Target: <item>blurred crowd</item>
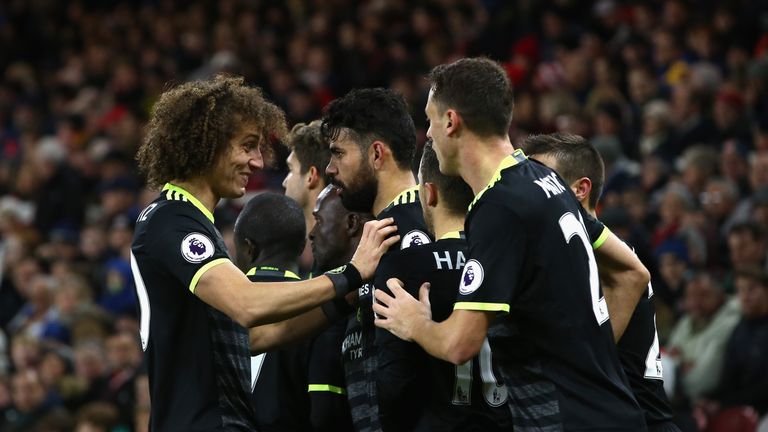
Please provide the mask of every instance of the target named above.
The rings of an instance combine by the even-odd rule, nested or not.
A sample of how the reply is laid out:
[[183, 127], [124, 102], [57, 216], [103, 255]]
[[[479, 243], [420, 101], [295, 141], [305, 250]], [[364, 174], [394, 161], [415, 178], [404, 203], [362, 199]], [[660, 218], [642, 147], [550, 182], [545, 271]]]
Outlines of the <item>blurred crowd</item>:
[[[0, 431], [143, 431], [149, 412], [147, 378], [143, 370], [129, 250], [136, 215], [157, 193], [146, 189], [133, 159], [154, 100], [170, 85], [223, 72], [243, 75], [286, 111], [290, 124], [315, 120], [329, 101], [355, 87], [390, 86], [407, 97], [422, 143], [427, 125], [423, 110], [428, 90], [423, 77], [433, 66], [467, 56], [486, 55], [501, 62], [514, 83], [516, 103], [511, 134], [515, 143], [531, 133], [568, 132], [589, 137], [606, 161], [606, 181], [598, 216], [633, 247], [652, 273], [659, 336], [666, 358], [667, 389], [688, 431], [702, 426], [723, 406], [748, 406], [760, 417], [768, 412], [768, 100], [768, 4], [762, 1], [500, 0], [343, 0], [101, 1], [9, 0], [0, 2], [0, 372]], [[248, 190], [281, 189], [286, 151], [278, 144], [272, 153], [273, 167], [253, 177]], [[240, 203], [227, 202], [217, 210], [217, 221], [227, 237]]]

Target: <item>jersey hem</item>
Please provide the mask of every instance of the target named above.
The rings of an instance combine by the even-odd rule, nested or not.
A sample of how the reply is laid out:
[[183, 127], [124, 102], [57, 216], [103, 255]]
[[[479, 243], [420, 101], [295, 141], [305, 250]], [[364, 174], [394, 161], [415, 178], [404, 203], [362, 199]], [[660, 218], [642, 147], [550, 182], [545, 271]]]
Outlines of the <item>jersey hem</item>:
[[207, 263], [197, 270], [192, 279], [189, 286], [189, 290], [194, 294], [197, 285], [200, 279], [207, 271], [216, 266], [224, 263], [230, 260], [227, 258], [218, 258]]

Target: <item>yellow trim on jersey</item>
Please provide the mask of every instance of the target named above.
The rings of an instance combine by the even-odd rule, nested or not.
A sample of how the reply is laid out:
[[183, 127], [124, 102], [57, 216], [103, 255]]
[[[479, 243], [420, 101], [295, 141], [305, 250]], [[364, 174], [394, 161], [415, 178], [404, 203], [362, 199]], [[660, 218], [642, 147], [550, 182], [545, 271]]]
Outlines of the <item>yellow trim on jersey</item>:
[[461, 236], [460, 231], [451, 231], [446, 233], [437, 240], [450, 239], [457, 239], [461, 238]]
[[231, 261], [227, 258], [220, 258], [211, 261], [202, 266], [194, 275], [190, 283], [189, 288], [190, 292], [195, 293], [196, 286], [203, 274], [215, 266]]
[[[254, 267], [249, 270], [246, 274], [246, 276], [251, 276], [255, 275], [257, 271], [262, 270], [278, 272], [281, 272], [280, 268], [274, 267], [261, 266], [263, 267]], [[283, 276], [288, 278], [300, 280], [301, 279], [298, 275], [293, 272], [289, 270], [284, 270]]]
[[454, 310], [464, 310], [483, 311], [500, 312], [504, 312], [509, 313], [511, 307], [507, 304], [497, 303], [465, 302], [456, 302], [454, 305]]
[[194, 195], [180, 187], [167, 182], [162, 190], [167, 192], [165, 197], [169, 200], [177, 200], [186, 201], [188, 200], [196, 207], [212, 222], [214, 222], [214, 216]]
[[416, 202], [418, 194], [418, 185], [404, 190], [393, 199], [388, 206], [412, 203]]
[[488, 184], [478, 193], [468, 207], [469, 212], [476, 203], [485, 192], [492, 187], [501, 179], [501, 172], [506, 169], [511, 167], [519, 163], [519, 159], [517, 158], [527, 159], [527, 157], [521, 149], [516, 149], [513, 154], [507, 156], [502, 160]]
[[341, 395], [345, 395], [346, 393], [345, 389], [336, 386], [324, 384], [308, 384], [308, 392], [329, 392]]
[[592, 244], [593, 249], [595, 250], [600, 248], [604, 243], [607, 239], [609, 235], [612, 232], [607, 228], [609, 227], [604, 227], [604, 228], [597, 240], [595, 240]]

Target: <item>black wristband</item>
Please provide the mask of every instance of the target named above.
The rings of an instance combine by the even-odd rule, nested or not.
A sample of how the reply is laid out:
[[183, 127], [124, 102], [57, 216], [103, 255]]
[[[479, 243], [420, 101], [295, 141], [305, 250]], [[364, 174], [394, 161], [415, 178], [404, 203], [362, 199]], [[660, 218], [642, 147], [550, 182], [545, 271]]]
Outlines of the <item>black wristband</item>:
[[348, 264], [326, 272], [325, 275], [331, 279], [336, 293], [336, 297], [344, 297], [349, 292], [362, 286], [363, 281], [359, 272], [352, 263]]
[[329, 324], [333, 324], [345, 318], [354, 311], [353, 307], [347, 302], [345, 297], [339, 297], [321, 305], [321, 308], [327, 319]]

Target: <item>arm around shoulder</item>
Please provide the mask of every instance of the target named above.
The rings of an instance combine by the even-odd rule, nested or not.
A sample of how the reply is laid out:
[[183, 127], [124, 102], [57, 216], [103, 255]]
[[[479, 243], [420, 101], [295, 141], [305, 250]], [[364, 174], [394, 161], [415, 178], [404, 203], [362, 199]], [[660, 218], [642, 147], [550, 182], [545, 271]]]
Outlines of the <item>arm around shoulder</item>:
[[200, 278], [193, 292], [202, 300], [230, 317], [246, 328], [281, 321], [300, 314], [333, 298], [336, 293], [329, 277], [322, 276], [306, 281], [261, 283], [251, 282], [234, 264], [228, 261], [208, 269]]

